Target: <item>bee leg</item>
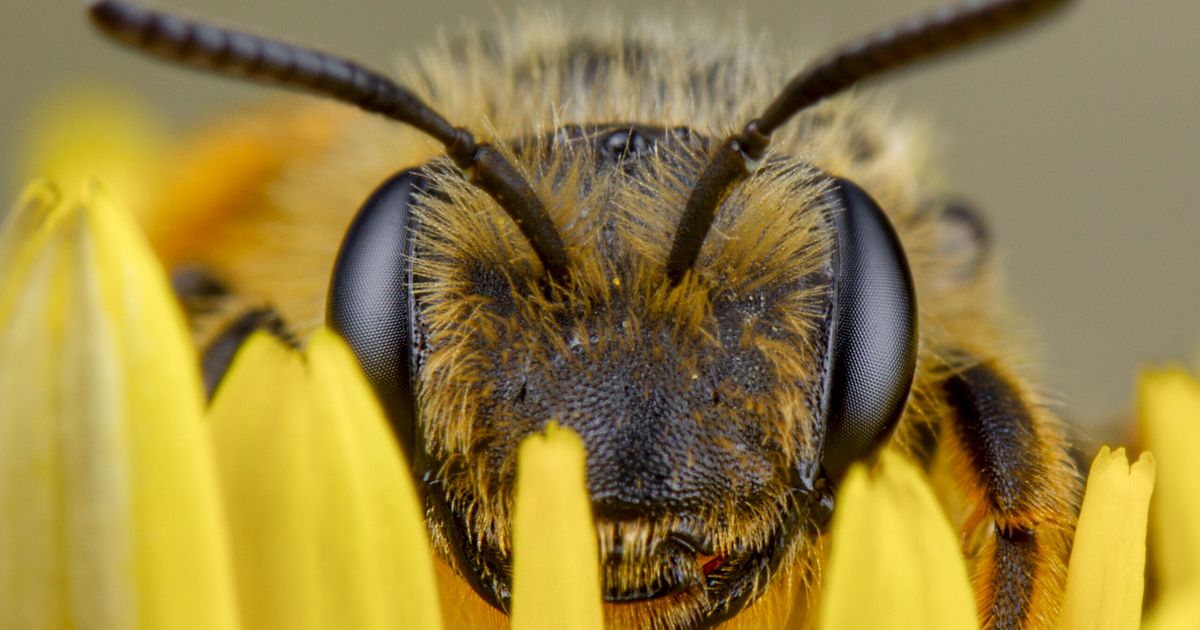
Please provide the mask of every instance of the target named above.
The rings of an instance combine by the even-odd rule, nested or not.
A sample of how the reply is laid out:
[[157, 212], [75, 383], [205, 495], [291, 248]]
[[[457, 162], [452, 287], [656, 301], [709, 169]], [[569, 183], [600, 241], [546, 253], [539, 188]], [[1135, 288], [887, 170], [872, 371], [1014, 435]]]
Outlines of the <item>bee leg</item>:
[[207, 400], [211, 401], [218, 386], [231, 365], [235, 355], [247, 338], [256, 331], [263, 331], [291, 346], [298, 347], [299, 343], [277, 310], [269, 306], [262, 306], [235, 292], [211, 270], [201, 265], [185, 265], [173, 270], [171, 277], [172, 287], [192, 329], [193, 341], [200, 350], [201, 360], [201, 372]]
[[228, 322], [225, 326], [209, 343], [201, 353], [201, 371], [207, 400], [211, 401], [241, 346], [253, 333], [263, 331], [291, 346], [298, 347], [299, 343], [289, 330], [280, 314], [271, 306], [247, 309]]
[[1020, 382], [990, 361], [981, 361], [952, 373], [943, 383], [943, 390], [952, 412], [944, 434], [959, 478], [977, 516], [967, 521], [964, 539], [984, 540], [975, 551], [973, 578], [981, 620], [985, 629], [1055, 628], [1065, 577], [1071, 536], [1077, 510], [1079, 484], [1062, 432], [1048, 412], [1032, 401]]

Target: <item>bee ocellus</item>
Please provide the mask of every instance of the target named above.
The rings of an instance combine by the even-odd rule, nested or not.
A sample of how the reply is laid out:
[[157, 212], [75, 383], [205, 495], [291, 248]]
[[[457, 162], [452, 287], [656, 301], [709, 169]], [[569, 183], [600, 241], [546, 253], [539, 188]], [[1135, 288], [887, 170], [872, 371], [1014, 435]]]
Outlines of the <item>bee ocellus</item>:
[[998, 300], [986, 228], [976, 212], [945, 191], [921, 133], [865, 97], [838, 93], [871, 76], [1022, 26], [1065, 3], [1009, 0], [971, 3], [878, 32], [803, 64], [765, 58], [746, 35], [653, 26], [572, 28], [524, 22], [437, 47], [411, 64], [400, 83], [340, 58], [111, 1], [93, 4], [92, 20], [112, 37], [156, 55], [219, 72], [316, 92], [370, 112], [302, 101], [272, 105], [240, 122], [294, 150], [277, 151], [268, 168], [220, 194], [222, 222], [212, 237], [177, 256], [193, 265], [175, 276], [202, 329], [206, 382], [214, 392], [239, 343], [254, 329], [300, 339], [323, 322], [346, 337], [379, 396], [421, 491], [435, 551], [490, 605], [504, 612], [510, 606], [511, 510], [518, 443], [553, 422], [578, 432], [587, 450], [587, 482], [598, 534], [605, 615], [613, 627], [706, 628], [737, 614], [786, 577], [819, 591], [821, 546], [839, 483], [850, 466], [893, 447], [948, 479], [946, 504], [963, 534], [982, 620], [987, 628], [1049, 628], [1055, 624], [1080, 485], [1061, 428], [1019, 373], [1015, 338]]

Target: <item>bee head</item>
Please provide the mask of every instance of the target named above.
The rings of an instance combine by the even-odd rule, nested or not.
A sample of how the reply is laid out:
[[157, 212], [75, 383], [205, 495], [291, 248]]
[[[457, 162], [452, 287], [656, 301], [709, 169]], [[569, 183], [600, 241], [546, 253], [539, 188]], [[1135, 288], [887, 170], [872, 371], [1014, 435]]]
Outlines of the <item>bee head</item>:
[[113, 38], [153, 54], [206, 69], [323, 94], [415, 127], [445, 146], [445, 157], [391, 177], [364, 203], [343, 241], [330, 286], [327, 321], [349, 341], [388, 412], [397, 436], [423, 486], [433, 541], [490, 603], [507, 608], [510, 578], [510, 518], [517, 443], [553, 422], [576, 430], [587, 448], [587, 476], [601, 545], [605, 598], [644, 625], [683, 627], [712, 624], [742, 609], [829, 519], [833, 488], [851, 463], [869, 457], [884, 443], [903, 411], [917, 360], [916, 302], [904, 251], [882, 209], [856, 184], [769, 151], [770, 135], [798, 112], [866, 78], [1013, 29], [1064, 4], [1066, 0], [991, 0], [938, 11], [839, 47], [795, 76], [759, 116], [725, 139], [630, 122], [592, 127], [566, 126], [546, 136], [481, 142], [383, 75], [324, 53], [176, 18], [115, 0], [101, 0], [90, 7], [93, 21]]
[[883, 442], [898, 418], [913, 375], [916, 349], [915, 301], [904, 255], [882, 212], [861, 189], [794, 160], [771, 157], [726, 197], [695, 268], [675, 284], [666, 270], [679, 218], [717, 143], [690, 130], [619, 124], [593, 127], [565, 127], [550, 135], [507, 142], [506, 156], [523, 171], [559, 229], [570, 261], [568, 283], [552, 282], [509, 218], [493, 200], [455, 174], [452, 165], [438, 161], [393, 177], [365, 204], [344, 242], [331, 287], [329, 321], [348, 338], [382, 397], [426, 487], [435, 536], [475, 579], [477, 589], [500, 607], [507, 603], [512, 495], [518, 444], [553, 421], [578, 433], [586, 445], [588, 486], [600, 537], [605, 596], [609, 602], [640, 602], [677, 621], [712, 619], [735, 611], [763, 588], [774, 571], [827, 522], [834, 484], [850, 462], [868, 456]]

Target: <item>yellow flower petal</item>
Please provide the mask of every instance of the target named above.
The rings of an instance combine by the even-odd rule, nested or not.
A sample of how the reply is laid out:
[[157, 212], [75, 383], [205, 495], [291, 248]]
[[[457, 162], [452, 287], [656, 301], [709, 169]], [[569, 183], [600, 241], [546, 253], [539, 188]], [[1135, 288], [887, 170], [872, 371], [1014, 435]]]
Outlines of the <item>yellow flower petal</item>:
[[105, 182], [115, 196], [130, 206], [139, 217], [147, 208], [158, 174], [167, 136], [162, 122], [152, 109], [145, 107], [135, 98], [109, 86], [77, 85], [67, 87], [49, 97], [34, 112], [26, 126], [25, 145], [17, 157], [22, 159], [22, 178], [46, 177], [61, 183], [70, 192], [95, 177]]
[[267, 335], [254, 335], [239, 353], [211, 408], [211, 424], [230, 528], [243, 621], [247, 628], [268, 630], [413, 628], [441, 628], [430, 550], [412, 482], [381, 411], [352, 354], [332, 332], [320, 331], [313, 337], [306, 358]]
[[580, 438], [568, 429], [550, 425], [544, 435], [531, 436], [521, 444], [518, 456], [518, 472], [513, 529], [514, 561], [512, 626], [515, 630], [598, 629], [603, 627], [598, 559], [598, 543], [585, 481], [585, 452]]
[[[45, 180], [39, 180], [28, 186], [15, 205], [6, 215], [0, 231], [0, 273], [4, 273], [6, 279], [15, 281], [21, 279], [17, 270], [18, 260], [22, 254], [30, 255], [37, 250], [42, 239], [48, 231], [51, 217], [56, 215], [55, 210], [62, 208], [61, 195], [56, 186]], [[15, 286], [0, 295], [13, 295], [21, 290]]]
[[[163, 275], [127, 213], [102, 191], [94, 190], [84, 199], [61, 208], [34, 207], [39, 202], [56, 203], [56, 196], [32, 193], [33, 204], [6, 225], [19, 233], [5, 233], [0, 306], [0, 541], [0, 628], [236, 628], [212, 459], [200, 422], [201, 388], [185, 327]], [[50, 225], [38, 219], [53, 215]]]
[[1144, 584], [1147, 514], [1155, 476], [1153, 456], [1145, 452], [1131, 468], [1122, 448], [1112, 452], [1104, 446], [1092, 464], [1071, 555], [1062, 615], [1062, 628], [1085, 630], [1137, 630], [1141, 614]]
[[1155, 542], [1151, 547], [1160, 578], [1160, 587], [1166, 592], [1200, 582], [1200, 478], [1195, 469], [1196, 456], [1200, 451], [1200, 384], [1183, 370], [1177, 368], [1147, 372], [1142, 376], [1139, 388], [1139, 418], [1147, 446], [1154, 454], [1157, 468], [1155, 498], [1151, 508], [1151, 534]]
[[822, 588], [818, 628], [832, 630], [845, 628], [951, 630], [978, 628], [975, 603], [957, 538], [921, 472], [901, 456], [884, 451], [877, 475], [871, 477], [860, 464], [851, 469], [839, 493], [832, 527], [829, 567]]

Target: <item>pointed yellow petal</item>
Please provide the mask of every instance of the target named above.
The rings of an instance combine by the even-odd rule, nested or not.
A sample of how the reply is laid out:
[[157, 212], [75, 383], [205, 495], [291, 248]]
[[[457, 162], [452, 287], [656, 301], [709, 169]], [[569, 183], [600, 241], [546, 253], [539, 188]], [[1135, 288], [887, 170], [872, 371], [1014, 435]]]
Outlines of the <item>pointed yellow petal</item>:
[[[169, 628], [235, 628], [234, 609], [210, 451], [200, 424], [201, 389], [185, 327], [164, 278], [127, 212], [97, 189], [89, 197], [60, 209], [40, 208], [8, 227], [33, 230], [32, 244], [7, 259], [2, 285], [7, 292], [0, 305], [0, 477], [0, 618], [0, 627]], [[49, 227], [29, 217], [54, 215]]]
[[1200, 475], [1196, 475], [1195, 462], [1200, 449], [1200, 384], [1183, 370], [1177, 368], [1147, 372], [1142, 376], [1139, 388], [1139, 419], [1147, 447], [1154, 453], [1157, 470], [1154, 502], [1151, 506], [1151, 534], [1155, 540], [1152, 549], [1164, 593], [1200, 580]]
[[[19, 259], [23, 253], [36, 251], [49, 228], [50, 217], [61, 207], [61, 196], [57, 188], [47, 180], [39, 180], [29, 185], [13, 207], [6, 215], [0, 228], [0, 272], [15, 281], [20, 276], [16, 269]], [[14, 287], [0, 294], [0, 299], [6, 297], [13, 298], [20, 290]]]
[[1073, 544], [1062, 614], [1062, 627], [1069, 630], [1137, 630], [1142, 609], [1148, 507], [1154, 480], [1154, 458], [1146, 453], [1130, 468], [1123, 448], [1112, 452], [1104, 446], [1093, 462]]
[[520, 445], [513, 531], [514, 546], [512, 626], [515, 630], [598, 629], [603, 627], [599, 573], [599, 554], [596, 530], [592, 519], [585, 479], [585, 452], [580, 438], [568, 429], [549, 425], [545, 434], [529, 437]]
[[923, 476], [907, 459], [884, 451], [877, 475], [872, 478], [860, 464], [851, 469], [839, 493], [832, 527], [829, 567], [822, 588], [818, 628], [830, 630], [846, 628], [952, 630], [978, 628], [974, 601], [965, 566], [955, 534]]
[[114, 194], [141, 216], [158, 181], [159, 165], [166, 146], [164, 125], [157, 115], [132, 96], [107, 86], [77, 85], [67, 87], [46, 99], [33, 113], [25, 127], [27, 131], [21, 154], [22, 178], [45, 177], [61, 183], [66, 191], [73, 192], [94, 177], [104, 182]]
[[267, 335], [254, 335], [240, 352], [212, 404], [211, 421], [234, 553], [240, 601], [245, 627], [266, 630], [413, 628], [417, 630], [441, 628], [430, 552], [412, 481], [380, 409], [348, 348], [330, 332], [320, 331], [311, 342], [306, 358]]

